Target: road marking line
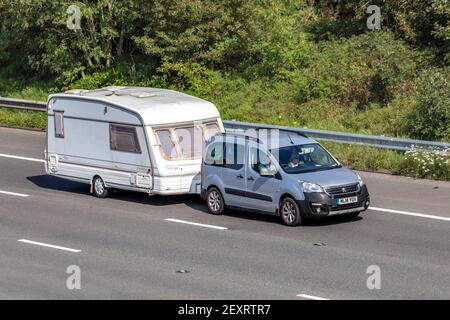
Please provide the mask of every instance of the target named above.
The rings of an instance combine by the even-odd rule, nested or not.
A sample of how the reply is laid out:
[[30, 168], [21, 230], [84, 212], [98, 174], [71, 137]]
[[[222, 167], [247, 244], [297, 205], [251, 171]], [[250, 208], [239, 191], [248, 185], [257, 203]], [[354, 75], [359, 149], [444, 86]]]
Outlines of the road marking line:
[[45, 160], [33, 158], [31, 158], [19, 156], [4, 154], [0, 154], [0, 157], [14, 159], [30, 161], [36, 162], [45, 163]]
[[417, 213], [412, 212], [404, 211], [389, 209], [380, 208], [376, 207], [371, 207], [370, 205], [369, 209], [376, 211], [386, 212], [390, 213], [394, 213], [404, 215], [414, 216], [419, 217], [431, 219], [447, 221], [450, 221], [450, 217], [447, 217], [432, 215]]
[[19, 242], [36, 245], [46, 247], [72, 252], [79, 253], [82, 251], [80, 250], [74, 249], [58, 246], [44, 243], [32, 241], [24, 239], [20, 239]]
[[29, 195], [25, 194], [11, 192], [5, 191], [0, 190], [0, 194], [10, 195], [12, 196], [25, 197], [29, 197]]
[[174, 219], [165, 219], [166, 221], [175, 222], [179, 223], [186, 224], [203, 227], [215, 229], [222, 230], [228, 230], [228, 228], [224, 227], [217, 226], [204, 224], [190, 222], [182, 220]]
[[331, 300], [329, 299], [324, 298], [316, 296], [315, 296], [304, 294], [300, 294], [296, 296], [298, 297], [311, 300]]

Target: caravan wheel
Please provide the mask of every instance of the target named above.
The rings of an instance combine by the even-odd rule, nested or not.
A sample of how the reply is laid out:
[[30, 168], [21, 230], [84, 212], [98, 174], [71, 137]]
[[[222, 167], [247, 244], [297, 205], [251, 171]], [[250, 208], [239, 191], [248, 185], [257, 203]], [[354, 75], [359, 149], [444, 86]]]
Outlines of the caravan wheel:
[[105, 198], [109, 196], [109, 192], [108, 188], [106, 188], [105, 184], [102, 178], [98, 176], [93, 179], [93, 190], [96, 197], [101, 198]]

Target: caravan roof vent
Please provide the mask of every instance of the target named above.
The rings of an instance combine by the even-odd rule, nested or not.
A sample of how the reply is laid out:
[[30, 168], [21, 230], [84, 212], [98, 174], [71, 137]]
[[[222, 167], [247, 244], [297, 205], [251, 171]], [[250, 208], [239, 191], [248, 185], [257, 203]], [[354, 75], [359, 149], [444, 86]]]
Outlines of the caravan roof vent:
[[80, 95], [80, 96], [84, 94], [85, 93], [89, 92], [89, 90], [79, 89], [73, 89], [71, 90], [65, 91], [66, 94], [69, 94]]
[[133, 92], [129, 94], [132, 96], [138, 98], [145, 98], [152, 97], [156, 96], [156, 94], [151, 92]]
[[116, 94], [116, 92], [127, 88], [128, 87], [122, 86], [108, 86], [110, 87], [106, 87], [102, 90], [106, 90], [109, 91], [113, 94]]

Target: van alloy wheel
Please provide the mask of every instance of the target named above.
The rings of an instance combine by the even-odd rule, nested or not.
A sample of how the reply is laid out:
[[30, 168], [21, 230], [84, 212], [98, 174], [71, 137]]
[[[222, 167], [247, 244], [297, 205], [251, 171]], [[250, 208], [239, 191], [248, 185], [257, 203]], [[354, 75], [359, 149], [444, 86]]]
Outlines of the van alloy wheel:
[[300, 224], [301, 224], [302, 220], [301, 218], [300, 211], [297, 204], [293, 199], [289, 198], [285, 198], [282, 202], [280, 207], [280, 211], [281, 217], [284, 223], [285, 224], [289, 226], [296, 226]]
[[209, 211], [213, 214], [218, 215], [222, 214], [224, 210], [224, 202], [221, 194], [220, 191], [215, 188], [211, 188], [208, 192], [207, 199], [207, 203]]

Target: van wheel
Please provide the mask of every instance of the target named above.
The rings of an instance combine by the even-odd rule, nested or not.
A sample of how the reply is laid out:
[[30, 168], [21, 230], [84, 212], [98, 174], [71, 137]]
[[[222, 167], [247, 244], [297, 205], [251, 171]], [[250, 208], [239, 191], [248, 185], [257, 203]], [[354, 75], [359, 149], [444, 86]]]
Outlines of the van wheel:
[[288, 226], [296, 226], [302, 224], [302, 220], [300, 211], [296, 201], [289, 197], [288, 197], [284, 199], [283, 200], [280, 205], [280, 212], [281, 218], [284, 224]]
[[217, 188], [213, 187], [208, 190], [206, 198], [207, 205], [210, 213], [216, 215], [220, 215], [224, 213], [225, 206], [223, 198], [220, 192]]
[[94, 195], [99, 198], [105, 198], [109, 196], [109, 192], [108, 188], [106, 188], [105, 184], [102, 178], [97, 176], [97, 177], [94, 178], [93, 183], [93, 187]]

